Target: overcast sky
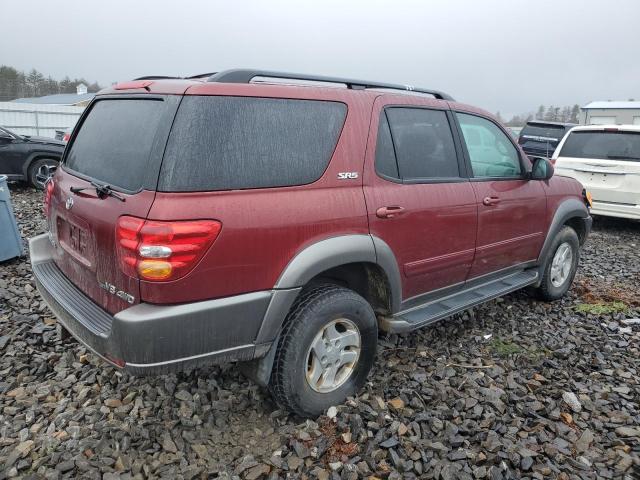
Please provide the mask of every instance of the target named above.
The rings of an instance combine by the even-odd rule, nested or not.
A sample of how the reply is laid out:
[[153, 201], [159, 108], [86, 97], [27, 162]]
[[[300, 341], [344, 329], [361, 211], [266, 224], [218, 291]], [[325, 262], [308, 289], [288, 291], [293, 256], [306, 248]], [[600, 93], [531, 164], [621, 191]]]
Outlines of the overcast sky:
[[306, 1], [219, 1], [111, 0], [105, 3], [85, 0], [1, 0], [0, 62], [24, 70], [35, 68], [58, 79], [68, 75], [106, 84], [148, 74], [187, 75], [237, 67], [251, 67], [388, 81], [440, 89], [465, 102], [505, 114], [535, 110], [539, 104], [561, 105], [611, 99], [640, 99], [640, 0], [540, 0]]

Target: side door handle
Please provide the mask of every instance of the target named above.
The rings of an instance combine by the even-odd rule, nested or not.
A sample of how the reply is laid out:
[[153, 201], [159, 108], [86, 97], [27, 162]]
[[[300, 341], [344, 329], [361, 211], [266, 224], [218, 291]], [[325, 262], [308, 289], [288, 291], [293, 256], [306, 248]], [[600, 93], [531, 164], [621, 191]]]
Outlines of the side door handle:
[[392, 218], [405, 212], [404, 208], [400, 206], [387, 206], [385, 207], [381, 207], [376, 210], [376, 216], [380, 218]]
[[493, 196], [489, 197], [485, 197], [483, 200], [483, 205], [488, 206], [492, 206], [497, 205], [500, 201], [499, 197]]

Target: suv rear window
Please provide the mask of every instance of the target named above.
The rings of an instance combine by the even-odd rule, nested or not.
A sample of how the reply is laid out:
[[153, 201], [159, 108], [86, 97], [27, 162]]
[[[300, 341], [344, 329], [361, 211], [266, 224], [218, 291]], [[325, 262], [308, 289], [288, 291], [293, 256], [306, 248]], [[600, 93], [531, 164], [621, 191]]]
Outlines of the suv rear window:
[[330, 161], [346, 116], [346, 105], [336, 102], [304, 100], [214, 96], [186, 96], [181, 103], [168, 142], [159, 182], [159, 191], [199, 191], [259, 188], [310, 184], [320, 178]]
[[565, 127], [561, 126], [545, 125], [526, 125], [520, 133], [520, 138], [537, 141], [555, 140], [559, 140], [565, 135]]
[[570, 133], [563, 146], [559, 156], [566, 157], [580, 158], [621, 160], [640, 161], [640, 133], [617, 131], [575, 131]]
[[138, 191], [142, 186], [147, 170], [149, 157], [164, 108], [164, 102], [160, 100], [126, 99], [100, 100], [94, 104], [76, 136], [64, 163], [68, 168], [80, 174], [129, 191]]

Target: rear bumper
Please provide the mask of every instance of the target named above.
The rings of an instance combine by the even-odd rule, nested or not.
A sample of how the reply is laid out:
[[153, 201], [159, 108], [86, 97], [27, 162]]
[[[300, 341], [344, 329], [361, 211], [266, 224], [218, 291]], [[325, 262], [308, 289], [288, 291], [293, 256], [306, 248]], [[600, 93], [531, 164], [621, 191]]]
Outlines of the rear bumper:
[[263, 355], [271, 344], [261, 337], [261, 328], [268, 308], [273, 300], [282, 298], [283, 291], [262, 291], [214, 300], [167, 306], [141, 303], [112, 315], [96, 304], [66, 278], [54, 263], [51, 255], [52, 247], [46, 235], [40, 235], [30, 240], [30, 249], [34, 276], [39, 292], [64, 327], [75, 337], [107, 362], [136, 374], [160, 373], [179, 370], [204, 363], [222, 363], [239, 360], [249, 360]]
[[612, 202], [600, 202], [594, 199], [590, 214], [595, 215], [610, 216], [623, 218], [636, 219], [640, 219], [640, 205], [621, 204]]

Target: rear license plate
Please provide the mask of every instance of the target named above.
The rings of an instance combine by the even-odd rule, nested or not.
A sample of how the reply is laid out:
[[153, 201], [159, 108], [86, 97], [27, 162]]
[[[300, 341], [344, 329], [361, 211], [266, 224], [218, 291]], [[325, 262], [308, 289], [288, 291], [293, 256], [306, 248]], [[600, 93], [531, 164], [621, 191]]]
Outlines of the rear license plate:
[[93, 252], [88, 225], [83, 225], [84, 222], [71, 220], [58, 217], [57, 222], [58, 241], [62, 248], [70, 255], [84, 265], [90, 268], [93, 264]]

